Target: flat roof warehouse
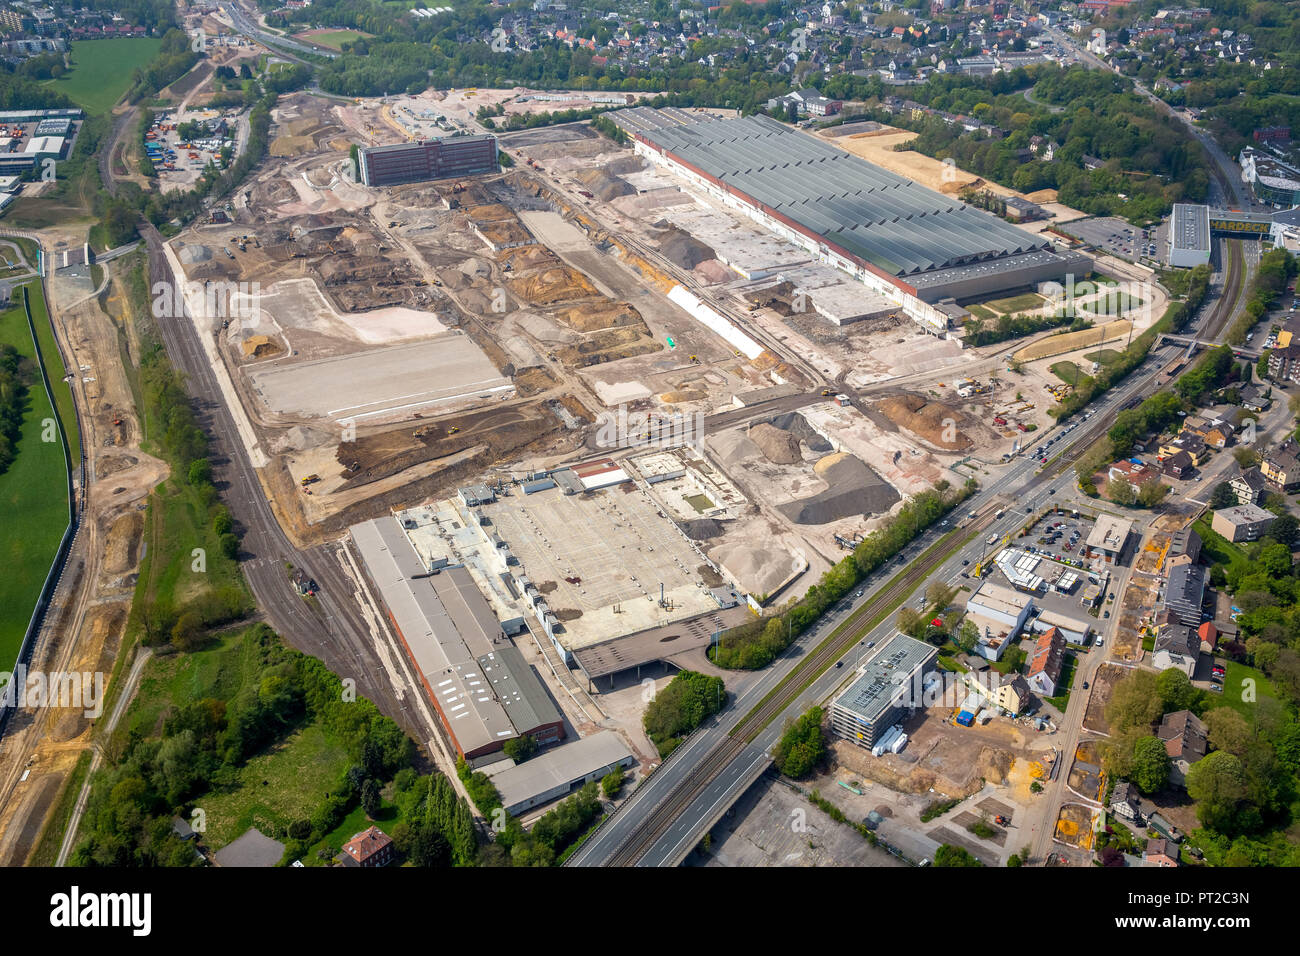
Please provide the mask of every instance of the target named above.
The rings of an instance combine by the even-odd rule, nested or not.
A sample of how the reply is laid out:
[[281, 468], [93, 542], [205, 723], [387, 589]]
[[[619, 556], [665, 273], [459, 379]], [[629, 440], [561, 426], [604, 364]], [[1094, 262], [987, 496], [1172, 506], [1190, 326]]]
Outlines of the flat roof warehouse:
[[[668, 110], [640, 107], [612, 112], [612, 120], [656, 153], [740, 200], [778, 224], [791, 229], [925, 301], [963, 294], [976, 284], [1011, 288], [1079, 269], [1087, 257], [1058, 253], [1050, 241], [942, 194], [926, 188], [764, 116], [723, 119]], [[945, 276], [943, 270], [960, 270]]]
[[544, 745], [564, 738], [563, 718], [535, 674], [510, 641], [465, 568], [458, 566], [430, 574], [395, 517], [387, 516], [353, 526], [350, 531], [369, 576], [380, 593], [391, 620], [429, 698], [434, 705], [459, 752], [468, 759], [499, 751], [507, 740], [529, 733]]

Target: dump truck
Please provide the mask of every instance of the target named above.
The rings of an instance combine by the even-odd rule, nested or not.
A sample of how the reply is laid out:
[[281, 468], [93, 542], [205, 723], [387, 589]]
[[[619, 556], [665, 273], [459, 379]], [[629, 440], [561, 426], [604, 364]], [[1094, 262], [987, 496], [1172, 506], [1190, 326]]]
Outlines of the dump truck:
[[302, 478], [300, 481], [300, 485], [304, 487], [317, 482], [321, 479], [318, 474], [312, 474]]

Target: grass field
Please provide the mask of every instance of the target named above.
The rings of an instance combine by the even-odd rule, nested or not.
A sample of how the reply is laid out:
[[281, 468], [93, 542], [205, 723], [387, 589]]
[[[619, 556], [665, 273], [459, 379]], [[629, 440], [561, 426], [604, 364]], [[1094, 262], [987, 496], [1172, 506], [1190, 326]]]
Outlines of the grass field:
[[319, 806], [326, 792], [335, 786], [350, 764], [346, 750], [334, 736], [318, 725], [309, 725], [263, 753], [250, 759], [240, 770], [233, 790], [199, 796], [194, 802], [206, 811], [207, 827], [204, 842], [211, 849], [218, 850], [255, 826], [270, 836], [278, 826], [287, 826], [297, 820], [309, 818]]
[[317, 34], [298, 34], [296, 38], [341, 51], [343, 43], [350, 43], [363, 38], [367, 38], [373, 35], [353, 30], [344, 29], [333, 31], [329, 31]]
[[1222, 693], [1206, 692], [1209, 709], [1222, 704], [1238, 712], [1249, 721], [1258, 701], [1266, 697], [1275, 698], [1277, 694], [1272, 683], [1260, 670], [1229, 660], [1226, 665], [1226, 671]]
[[1068, 385], [1077, 386], [1079, 382], [1084, 376], [1083, 372], [1074, 362], [1060, 362], [1050, 365], [1050, 371]]
[[46, 85], [64, 94], [92, 115], [108, 113], [130, 86], [134, 71], [147, 65], [156, 55], [161, 45], [161, 39], [145, 38], [116, 38], [103, 40], [73, 41], [70, 45], [70, 57], [74, 69], [59, 79], [46, 81]]
[[[321, 725], [311, 724], [297, 730], [267, 750], [249, 759], [229, 786], [197, 797], [191, 802], [205, 811], [208, 828], [203, 843], [213, 850], [220, 849], [254, 825], [270, 835], [273, 827], [309, 817], [319, 806], [326, 792], [335, 786], [350, 762], [343, 745]], [[195, 653], [157, 655], [146, 664], [137, 692], [117, 733], [124, 738], [134, 734], [155, 739], [161, 735], [163, 716], [172, 708], [205, 698], [227, 700], [239, 694], [243, 686], [257, 686], [263, 676], [257, 658], [248, 651], [244, 629], [225, 633]]]
[[1042, 306], [1046, 300], [1043, 296], [1036, 293], [1026, 293], [1019, 295], [1002, 299], [988, 301], [984, 303], [987, 308], [1002, 314], [1014, 314], [1036, 309]]
[[1085, 360], [1099, 363], [1104, 366], [1108, 366], [1120, 358], [1122, 353], [1113, 349], [1103, 349], [1097, 352], [1089, 353], [1085, 355]]
[[[68, 506], [65, 459], [61, 443], [42, 441], [43, 424], [55, 415], [40, 379], [36, 377], [28, 391], [28, 406], [14, 463], [0, 478], [0, 513], [7, 519], [0, 526], [0, 558], [6, 572], [0, 576], [0, 670], [11, 670], [38, 596], [68, 522]], [[35, 350], [22, 305], [0, 313], [0, 343], [13, 345], [23, 355], [34, 360]], [[39, 323], [44, 313], [35, 308], [39, 295], [33, 295], [33, 318]], [[61, 365], [49, 370], [52, 380], [61, 374]]]

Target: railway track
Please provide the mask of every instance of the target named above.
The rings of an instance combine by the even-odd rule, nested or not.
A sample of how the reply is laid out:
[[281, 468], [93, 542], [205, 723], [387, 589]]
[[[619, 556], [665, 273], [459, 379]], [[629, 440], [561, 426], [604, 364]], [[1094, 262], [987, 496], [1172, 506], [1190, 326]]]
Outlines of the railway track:
[[[884, 589], [860, 607], [809, 655], [762, 701], [739, 721], [696, 765], [667, 797], [654, 807], [642, 825], [610, 856], [605, 866], [633, 866], [723, 770], [770, 724], [793, 702], [808, 684], [851, 649], [862, 636], [876, 626], [882, 613], [887, 614], [931, 574], [950, 554], [950, 548], [936, 550], [928, 560], [914, 562]], [[979, 534], [992, 523], [1000, 506], [991, 501], [962, 530], [962, 540], [972, 532]]]
[[1215, 307], [1205, 324], [1202, 334], [1208, 338], [1216, 340], [1223, 334], [1235, 312], [1240, 297], [1244, 268], [1244, 255], [1242, 249], [1242, 239], [1224, 239], [1228, 253], [1223, 292], [1219, 297]]

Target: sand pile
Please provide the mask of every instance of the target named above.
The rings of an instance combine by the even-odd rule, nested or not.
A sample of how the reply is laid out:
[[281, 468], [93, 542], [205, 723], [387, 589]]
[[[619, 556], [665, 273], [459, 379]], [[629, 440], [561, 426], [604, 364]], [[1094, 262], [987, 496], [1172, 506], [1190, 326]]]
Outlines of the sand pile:
[[578, 174], [575, 178], [599, 199], [607, 202], [623, 196], [635, 195], [636, 191], [630, 184], [602, 169], [590, 169]]
[[746, 433], [738, 430], [729, 430], [709, 439], [709, 446], [725, 469], [731, 469], [760, 456], [762, 453]]
[[814, 467], [816, 472], [828, 485], [825, 490], [808, 498], [780, 505], [779, 510], [797, 524], [820, 525], [850, 517], [862, 517], [887, 512], [899, 499], [898, 493], [873, 470], [860, 459], [845, 453], [836, 453], [818, 461]]
[[753, 426], [749, 431], [749, 437], [767, 459], [775, 464], [793, 464], [801, 461], [800, 445], [799, 440], [789, 432], [765, 423]]
[[598, 295], [598, 291], [583, 274], [565, 265], [543, 270], [530, 276], [513, 279], [508, 284], [512, 292], [529, 304], [538, 305], [550, 305]]
[[659, 240], [660, 252], [677, 266], [686, 269], [692, 269], [706, 261], [716, 259], [716, 254], [712, 248], [679, 229], [674, 227], [669, 229]]
[[771, 593], [800, 568], [800, 560], [793, 554], [781, 548], [763, 548], [740, 544], [722, 545], [713, 550], [710, 556], [730, 574], [747, 593], [763, 595]]
[[967, 423], [965, 414], [959, 410], [938, 402], [929, 401], [917, 395], [908, 394], [887, 399], [879, 403], [878, 408], [894, 423], [933, 445], [947, 451], [964, 451], [973, 447], [973, 442], [960, 428]]

